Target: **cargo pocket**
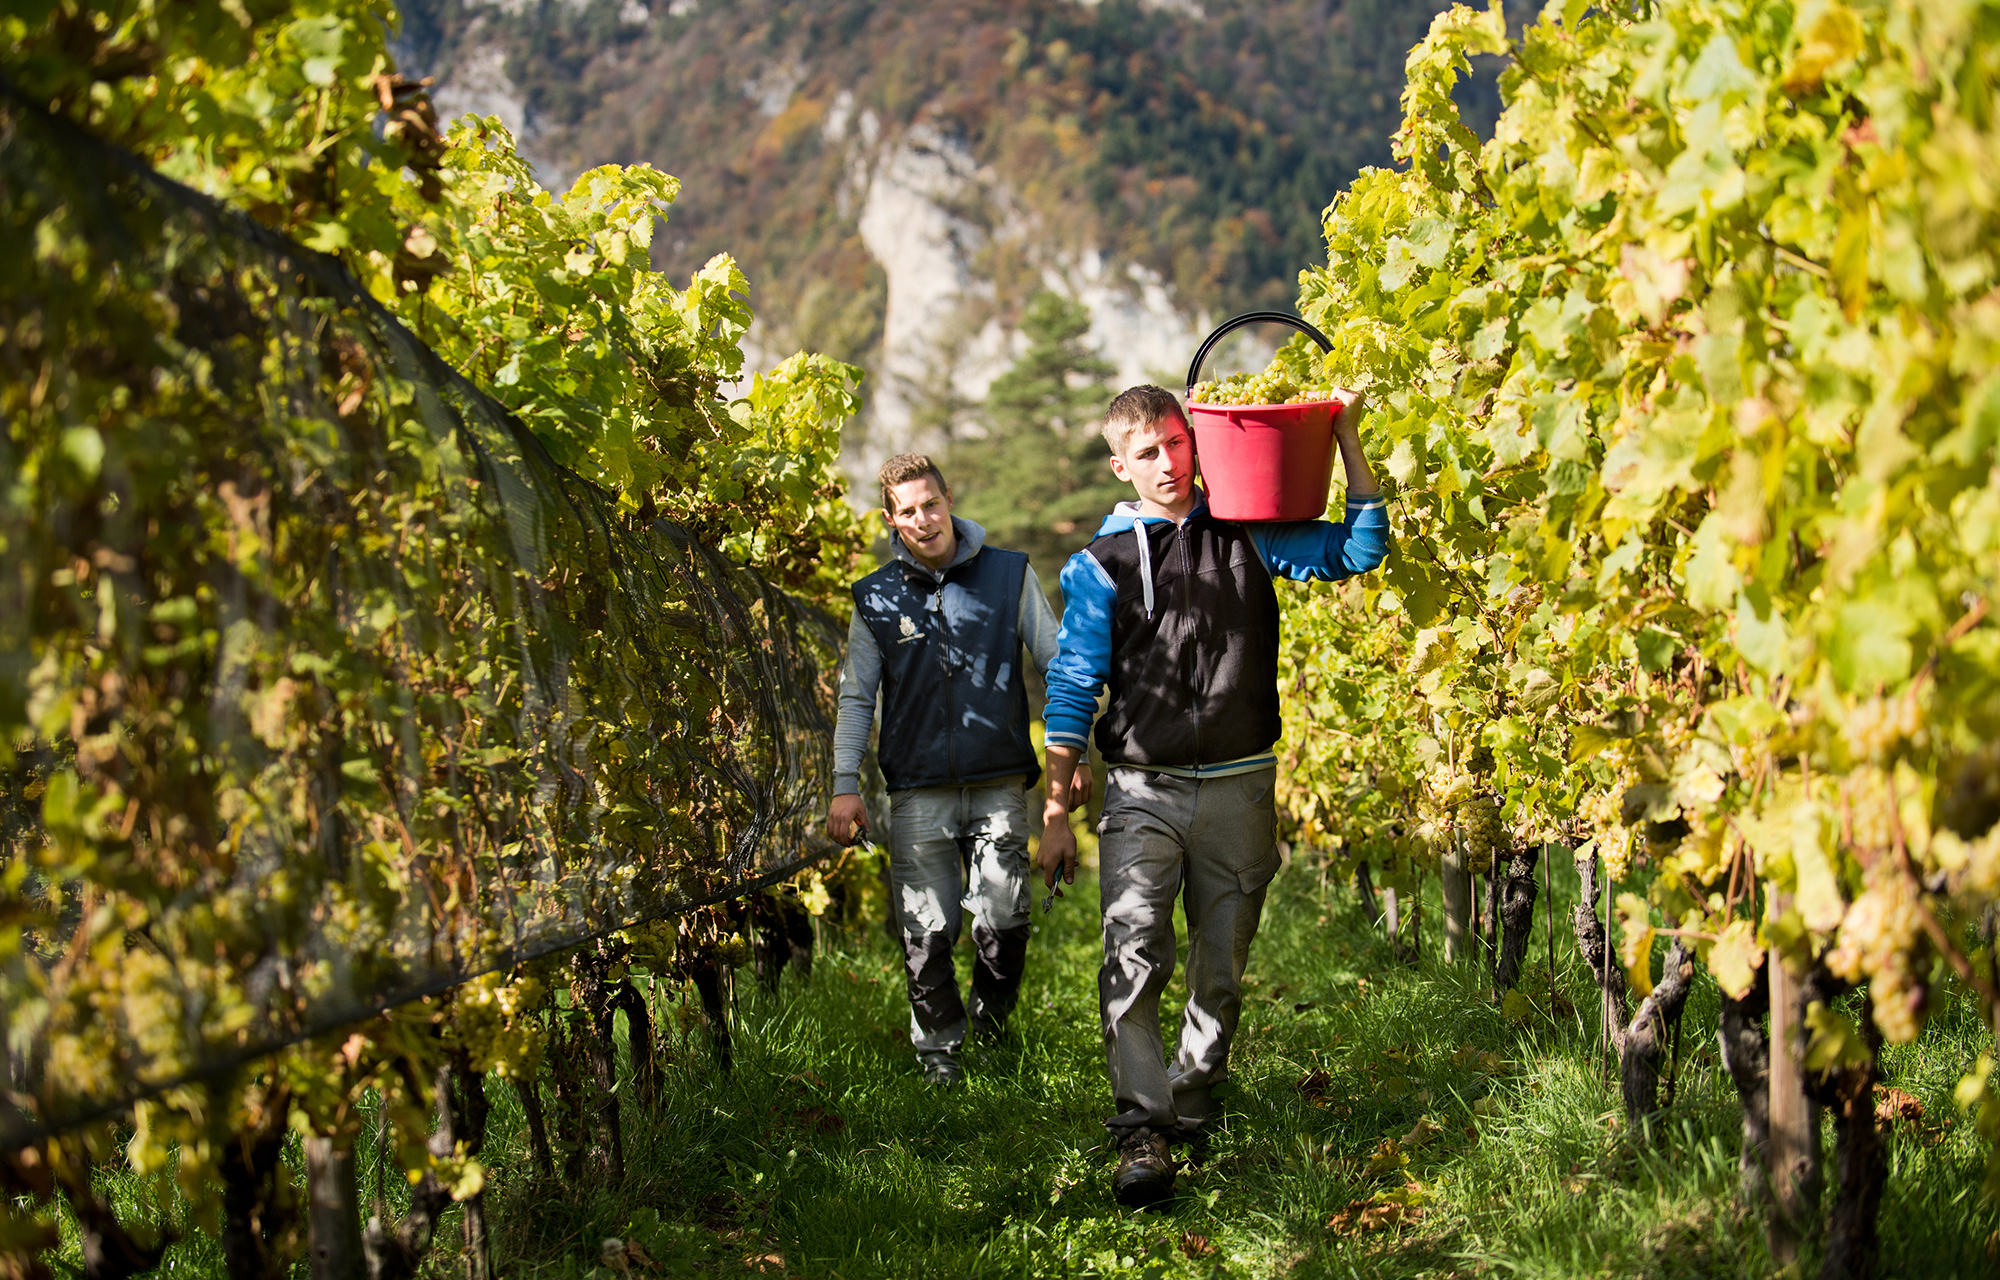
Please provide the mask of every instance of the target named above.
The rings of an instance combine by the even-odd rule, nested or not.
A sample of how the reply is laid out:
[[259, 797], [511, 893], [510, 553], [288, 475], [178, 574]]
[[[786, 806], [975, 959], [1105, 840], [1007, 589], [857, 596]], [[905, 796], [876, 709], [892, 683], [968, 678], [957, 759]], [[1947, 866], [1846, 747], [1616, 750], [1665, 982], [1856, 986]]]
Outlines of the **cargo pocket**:
[[1276, 770], [1271, 768], [1242, 776], [1238, 802], [1242, 806], [1243, 820], [1247, 830], [1254, 833], [1253, 839], [1261, 840], [1263, 847], [1237, 875], [1240, 890], [1247, 895], [1263, 891], [1282, 866], [1277, 843], [1273, 797]]
[[1240, 891], [1246, 895], [1253, 894], [1264, 889], [1275, 876], [1281, 865], [1281, 859], [1274, 841], [1266, 856], [1251, 866], [1238, 872], [1237, 877]]

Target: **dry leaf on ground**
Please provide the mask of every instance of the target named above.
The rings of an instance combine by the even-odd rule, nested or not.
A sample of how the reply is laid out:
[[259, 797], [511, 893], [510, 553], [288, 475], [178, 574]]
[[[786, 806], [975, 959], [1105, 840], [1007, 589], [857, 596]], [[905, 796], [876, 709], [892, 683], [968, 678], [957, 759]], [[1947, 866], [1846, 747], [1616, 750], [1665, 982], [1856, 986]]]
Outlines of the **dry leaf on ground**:
[[1339, 1234], [1348, 1235], [1391, 1229], [1418, 1221], [1424, 1213], [1422, 1187], [1411, 1181], [1399, 1190], [1383, 1192], [1368, 1200], [1355, 1200], [1328, 1220], [1328, 1228]]
[[1367, 1172], [1371, 1175], [1379, 1175], [1387, 1173], [1398, 1172], [1409, 1163], [1409, 1158], [1395, 1137], [1383, 1140], [1370, 1154], [1367, 1164]]
[[1184, 1256], [1191, 1258], [1207, 1256], [1216, 1253], [1216, 1246], [1205, 1236], [1192, 1232], [1183, 1232], [1179, 1241], [1179, 1247]]
[[1925, 1109], [1921, 1101], [1902, 1089], [1877, 1084], [1875, 1088], [1875, 1113], [1878, 1124], [1886, 1125], [1898, 1122], [1918, 1124], [1924, 1119]]

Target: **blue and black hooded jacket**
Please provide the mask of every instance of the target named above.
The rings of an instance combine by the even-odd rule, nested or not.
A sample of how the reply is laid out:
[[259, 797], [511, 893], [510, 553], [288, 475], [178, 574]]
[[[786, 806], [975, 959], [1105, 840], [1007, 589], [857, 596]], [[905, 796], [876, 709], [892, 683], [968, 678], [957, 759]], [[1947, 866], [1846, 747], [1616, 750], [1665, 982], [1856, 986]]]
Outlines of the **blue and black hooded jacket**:
[[1204, 497], [1179, 525], [1166, 517], [1142, 516], [1136, 502], [1121, 502], [1099, 527], [1095, 539], [1066, 563], [1060, 578], [1065, 607], [1056, 658], [1047, 672], [1046, 743], [1084, 748], [1103, 687], [1111, 690], [1107, 710], [1097, 725], [1097, 744], [1108, 764], [1146, 767], [1189, 776], [1216, 776], [1268, 766], [1281, 729], [1278, 694], [1279, 614], [1273, 579], [1335, 581], [1377, 568], [1387, 552], [1387, 517], [1383, 498], [1349, 499], [1344, 522], [1236, 523], [1211, 518]]

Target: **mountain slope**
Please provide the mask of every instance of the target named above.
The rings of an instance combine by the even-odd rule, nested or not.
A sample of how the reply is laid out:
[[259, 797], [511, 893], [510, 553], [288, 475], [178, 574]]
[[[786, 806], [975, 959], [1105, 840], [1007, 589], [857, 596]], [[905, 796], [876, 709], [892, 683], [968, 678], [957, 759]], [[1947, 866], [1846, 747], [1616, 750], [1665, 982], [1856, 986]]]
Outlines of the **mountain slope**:
[[888, 451], [979, 426], [970, 408], [1023, 347], [1016, 320], [1032, 292], [1050, 287], [1091, 307], [1093, 340], [1127, 380], [1177, 377], [1209, 317], [1255, 306], [1290, 307], [1299, 268], [1323, 258], [1319, 213], [1361, 165], [1387, 163], [1405, 52], [1426, 27], [1440, 0], [1207, 0], [1201, 5], [1079, 4], [1064, 0], [496, 0], [409, 0], [402, 45], [411, 64], [438, 76], [444, 109], [505, 107], [547, 180], [558, 184], [594, 163], [647, 161], [681, 177], [684, 191], [655, 250], [655, 265], [683, 277], [718, 250], [735, 253], [752, 279], [759, 348], [773, 358], [812, 346], [870, 367], [869, 412], [851, 462], [860, 474]]

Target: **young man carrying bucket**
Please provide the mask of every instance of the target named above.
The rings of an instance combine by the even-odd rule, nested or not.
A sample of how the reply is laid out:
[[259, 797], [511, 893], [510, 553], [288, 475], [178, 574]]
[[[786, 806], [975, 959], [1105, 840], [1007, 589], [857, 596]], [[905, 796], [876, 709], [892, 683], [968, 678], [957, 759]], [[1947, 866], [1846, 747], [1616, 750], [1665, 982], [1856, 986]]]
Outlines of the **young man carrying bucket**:
[[[1195, 482], [1193, 437], [1173, 394], [1141, 385], [1114, 399], [1103, 424], [1116, 475], [1134, 486], [1138, 500], [1120, 503], [1060, 574], [1066, 604], [1057, 657], [1049, 669], [1045, 735], [1051, 796], [1062, 795], [1086, 747], [1100, 689], [1111, 693], [1095, 734], [1109, 771], [1099, 841], [1104, 947], [1099, 1003], [1115, 1112], [1106, 1122], [1121, 1155], [1113, 1187], [1119, 1202], [1135, 1208], [1167, 1198], [1174, 1183], [1168, 1142], [1196, 1140], [1212, 1112], [1212, 1088], [1224, 1080], [1241, 1004], [1240, 985], [1269, 882], [1278, 868], [1273, 797], [1280, 718], [1278, 691], [1279, 614], [1273, 579], [1333, 581], [1374, 569], [1386, 555], [1386, 510], [1356, 434], [1359, 403], [1349, 401], [1333, 420], [1349, 493], [1345, 521], [1242, 524], [1213, 519]], [[1175, 965], [1174, 900], [1183, 896], [1189, 928], [1186, 1010], [1172, 1067], [1164, 1059], [1158, 1001]], [[1075, 880], [1076, 847], [1061, 806], [1050, 801], [1038, 861], [1048, 886]]]
[[[878, 759], [890, 792], [890, 885], [905, 950], [914, 1046], [926, 1080], [948, 1086], [963, 1078], [957, 1054], [967, 1033], [996, 1034], [1017, 1002], [1030, 922], [1027, 791], [1039, 776], [1021, 667], [1023, 646], [1043, 673], [1056, 652], [1056, 621], [1026, 554], [986, 547], [981, 526], [953, 516], [950, 491], [930, 458], [908, 453], [890, 459], [879, 472], [884, 518], [890, 527], [894, 560], [853, 585], [855, 605], [841, 674], [834, 744], [835, 783], [826, 825], [830, 839], [847, 845], [868, 823], [859, 793], [859, 773], [880, 693], [883, 713]], [[975, 950], [970, 1007], [961, 999], [953, 956], [965, 907], [973, 911]], [[1065, 793], [1088, 799], [1090, 778], [1065, 772]]]

